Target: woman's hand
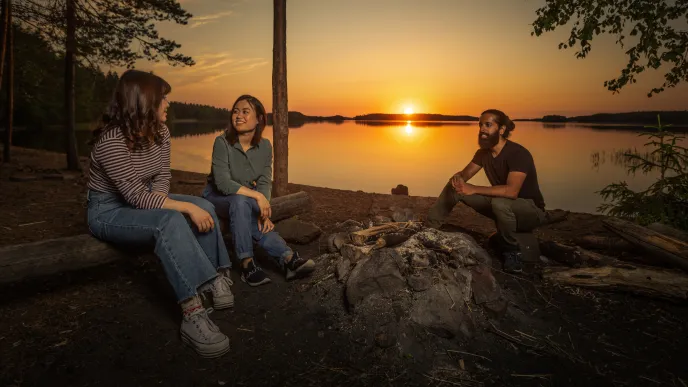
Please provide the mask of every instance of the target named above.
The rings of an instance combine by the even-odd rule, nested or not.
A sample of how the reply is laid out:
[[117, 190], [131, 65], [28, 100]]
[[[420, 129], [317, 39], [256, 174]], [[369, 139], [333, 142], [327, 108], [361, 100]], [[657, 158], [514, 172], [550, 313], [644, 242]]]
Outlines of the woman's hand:
[[186, 212], [189, 216], [191, 220], [196, 226], [199, 232], [205, 233], [212, 230], [215, 226], [214, 221], [212, 217], [208, 212], [197, 206], [190, 203]]
[[263, 194], [259, 192], [256, 192], [256, 196], [255, 198], [260, 209], [260, 217], [264, 219], [270, 218], [272, 214], [271, 209], [270, 203], [269, 202]]
[[274, 229], [274, 225], [269, 218], [259, 218], [258, 221], [258, 225], [259, 231], [260, 231], [265, 234], [273, 230]]

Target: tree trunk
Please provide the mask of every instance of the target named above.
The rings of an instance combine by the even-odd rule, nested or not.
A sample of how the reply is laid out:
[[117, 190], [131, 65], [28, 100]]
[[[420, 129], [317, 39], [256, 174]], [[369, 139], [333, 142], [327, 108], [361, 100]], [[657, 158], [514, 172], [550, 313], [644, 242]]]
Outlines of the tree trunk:
[[65, 122], [65, 127], [67, 167], [70, 170], [81, 170], [78, 154], [75, 130], [75, 110], [76, 100], [75, 92], [76, 30], [76, 23], [75, 0], [66, 0], [66, 16], [67, 26], [66, 43], [65, 66], [65, 103], [66, 107]]
[[5, 0], [6, 6], [6, 23], [4, 29], [7, 43], [3, 43], [3, 59], [5, 56], [5, 45], [8, 51], [7, 56], [8, 67], [7, 82], [6, 118], [5, 125], [5, 130], [3, 156], [4, 162], [11, 162], [11, 150], [13, 126], [14, 90], [14, 57], [13, 53], [14, 47], [14, 35], [12, 25], [12, 5], [11, 0]]
[[288, 174], [288, 137], [289, 133], [288, 122], [288, 107], [286, 53], [286, 0], [274, 0], [273, 50], [273, 77], [272, 81], [273, 93], [273, 119], [274, 177], [273, 196], [278, 197], [287, 194]]
[[12, 0], [2, 0], [2, 14], [0, 18], [0, 31], [2, 43], [0, 49], [0, 90], [3, 84], [2, 81], [4, 80], [3, 76], [7, 45], [8, 41], [7, 37], [9, 12], [8, 11], [11, 1]]

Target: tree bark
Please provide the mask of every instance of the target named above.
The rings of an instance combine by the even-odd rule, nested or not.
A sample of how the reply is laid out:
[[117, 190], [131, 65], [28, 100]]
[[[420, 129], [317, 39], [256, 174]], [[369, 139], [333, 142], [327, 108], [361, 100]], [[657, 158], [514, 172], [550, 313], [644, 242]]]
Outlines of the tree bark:
[[278, 197], [287, 194], [288, 174], [288, 137], [289, 133], [288, 122], [288, 106], [286, 52], [286, 0], [274, 0], [273, 52], [273, 76], [272, 80], [273, 96], [273, 121], [274, 175], [273, 196]]
[[13, 53], [14, 45], [14, 37], [12, 25], [12, 4], [11, 0], [4, 0], [3, 5], [3, 16], [2, 20], [3, 24], [2, 49], [0, 64], [0, 85], [2, 84], [3, 76], [3, 65], [6, 57], [8, 62], [7, 89], [5, 130], [3, 141], [3, 162], [11, 162], [11, 150], [13, 129], [14, 85], [14, 57]]
[[5, 62], [7, 45], [8, 41], [7, 36], [8, 27], [9, 7], [11, 3], [11, 0], [2, 0], [2, 14], [0, 17], [0, 33], [2, 34], [1, 39], [2, 41], [0, 51], [0, 90], [3, 86], [3, 82], [4, 66]]
[[67, 167], [68, 170], [81, 170], [81, 166], [79, 162], [75, 130], [76, 123], [75, 114], [76, 101], [75, 90], [76, 43], [76, 21], [75, 0], [66, 0], [66, 15], [67, 27], [66, 42], [65, 65], [65, 105], [66, 109], [65, 120], [65, 127]]
[[627, 292], [640, 295], [677, 300], [688, 300], [688, 277], [685, 273], [637, 265], [625, 264], [595, 268], [576, 268], [572, 269], [548, 268], [543, 269], [543, 276], [545, 280], [562, 284], [604, 291], [621, 292]]

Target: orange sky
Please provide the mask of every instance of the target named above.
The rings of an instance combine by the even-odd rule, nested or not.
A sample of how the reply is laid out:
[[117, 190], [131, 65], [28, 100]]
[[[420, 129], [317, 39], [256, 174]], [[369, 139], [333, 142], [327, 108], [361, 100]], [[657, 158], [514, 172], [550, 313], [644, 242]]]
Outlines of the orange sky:
[[[652, 87], [661, 85], [662, 72], [647, 73], [636, 83], [615, 96], [604, 88], [603, 81], [617, 76], [627, 61], [623, 50], [614, 44], [614, 37], [595, 38], [591, 55], [585, 60], [575, 59], [573, 50], [558, 50], [557, 44], [567, 37], [568, 29], [538, 37], [529, 36], [536, 9], [544, 2], [533, 0], [373, 0], [287, 0], [287, 36], [289, 109], [312, 115], [352, 115], [376, 112], [400, 113], [409, 105], [417, 112], [476, 115], [488, 108], [500, 108], [513, 117], [538, 117], [548, 113], [568, 115], [643, 110], [686, 110], [688, 98], [688, 84], [647, 99], [646, 94]], [[163, 63], [140, 63], [138, 68], [153, 71], [167, 79], [173, 86], [172, 100], [199, 103], [229, 108], [237, 96], [246, 93], [255, 95], [271, 110], [272, 38], [272, 2], [264, 0], [181, 0], [182, 5], [195, 16], [186, 27], [165, 23], [159, 26], [160, 35], [182, 44], [180, 52], [193, 57], [197, 64], [192, 67], [172, 67]]]

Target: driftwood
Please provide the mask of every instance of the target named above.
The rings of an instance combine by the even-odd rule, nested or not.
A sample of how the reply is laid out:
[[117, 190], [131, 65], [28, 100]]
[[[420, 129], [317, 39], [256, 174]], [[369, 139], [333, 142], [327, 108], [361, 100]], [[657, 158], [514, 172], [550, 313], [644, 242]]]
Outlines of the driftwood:
[[655, 223], [649, 224], [647, 228], [678, 240], [688, 243], [688, 233], [674, 228], [661, 223]]
[[617, 292], [627, 292], [639, 295], [669, 299], [688, 300], [688, 275], [682, 272], [624, 263], [619, 263], [614, 265], [594, 268], [576, 268], [572, 269], [552, 268], [544, 268], [543, 273], [544, 279], [550, 282], [604, 291]]
[[76, 236], [54, 239], [31, 243], [0, 247], [0, 283], [8, 283], [22, 280], [26, 278], [56, 274], [61, 272], [87, 268], [104, 264], [126, 257], [127, 254], [93, 237], [89, 233]]
[[626, 240], [635, 245], [640, 247], [648, 253], [661, 259], [672, 266], [688, 271], [688, 243], [630, 222], [615, 218], [610, 218], [603, 220], [604, 225]]
[[391, 233], [396, 233], [406, 229], [417, 231], [421, 228], [421, 224], [418, 222], [393, 222], [358, 231], [352, 232], [350, 235], [351, 240], [354, 245], [361, 246], [365, 245], [370, 240], [377, 240], [381, 235]]
[[577, 246], [568, 246], [552, 241], [541, 241], [539, 244], [540, 250], [546, 257], [565, 264], [572, 267], [593, 266], [596, 267], [605, 265], [615, 261], [615, 259], [604, 255], [589, 251]]
[[592, 235], [588, 235], [580, 237], [574, 239], [574, 243], [579, 246], [586, 249], [601, 250], [611, 251], [628, 252], [637, 249], [634, 245], [619, 237], [611, 237]]

